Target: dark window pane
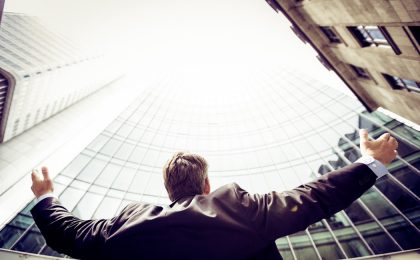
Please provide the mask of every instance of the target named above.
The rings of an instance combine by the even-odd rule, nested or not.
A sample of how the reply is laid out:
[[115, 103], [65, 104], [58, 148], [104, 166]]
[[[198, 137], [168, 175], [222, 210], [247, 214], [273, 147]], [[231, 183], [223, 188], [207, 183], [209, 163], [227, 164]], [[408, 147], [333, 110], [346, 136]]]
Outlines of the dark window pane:
[[391, 174], [415, 194], [420, 197], [420, 179], [416, 173], [410, 168], [404, 164], [400, 161], [397, 161], [390, 170]]
[[11, 225], [15, 227], [25, 229], [27, 228], [34, 223], [34, 222], [31, 216], [24, 215], [20, 213], [8, 224]]
[[336, 35], [332, 28], [328, 26], [321, 26], [320, 28], [321, 30], [327, 37], [329, 39], [331, 43], [339, 43], [341, 42], [340, 38]]
[[322, 222], [317, 222], [309, 227], [308, 229], [317, 248], [320, 254], [323, 259], [338, 259], [345, 258], [335, 241], [332, 235]]
[[383, 73], [384, 78], [386, 79], [392, 88], [397, 89], [404, 89], [413, 91], [420, 92], [420, 83], [413, 80], [409, 79], [400, 78], [396, 76], [390, 75]]
[[358, 230], [372, 249], [376, 254], [398, 251], [400, 249], [392, 241], [384, 232], [380, 227], [367, 213], [359, 204], [358, 202], [353, 202], [345, 211], [348, 216], [356, 226]]
[[[401, 187], [391, 180], [389, 176], [383, 176], [382, 178], [378, 179], [375, 185], [388, 199], [416, 225], [419, 226], [420, 222], [420, 205], [417, 200], [407, 193]], [[418, 177], [415, 179], [420, 179]]]
[[370, 79], [370, 77], [366, 70], [360, 67], [356, 66], [350, 64], [350, 66], [358, 77], [368, 79]]
[[387, 74], [383, 74], [385, 79], [386, 79], [393, 89], [401, 89], [401, 84], [398, 83], [398, 79], [396, 79], [393, 77]]
[[35, 226], [31, 228], [31, 229], [12, 249], [13, 250], [21, 251], [25, 252], [34, 253], [38, 253], [42, 247], [45, 243], [45, 241], [41, 234], [36, 226]]
[[298, 259], [313, 259], [316, 254], [316, 253], [305, 231], [301, 231], [301, 232], [296, 233], [291, 236], [290, 237], [293, 249]]
[[420, 147], [420, 132], [415, 130], [412, 128], [402, 124], [400, 124], [393, 128], [392, 129], [392, 130], [403, 137], [407, 139], [412, 143], [418, 147]]
[[33, 207], [34, 201], [31, 201], [4, 229], [0, 231], [0, 248], [10, 248], [23, 233], [26, 229], [30, 227], [34, 222], [29, 212], [32, 207]]
[[[357, 257], [370, 255], [369, 251], [365, 245], [357, 235], [356, 233], [350, 235], [348, 234], [346, 237], [349, 239], [346, 239], [340, 240], [341, 245], [346, 253], [348, 257], [352, 258], [353, 257]], [[344, 236], [340, 236], [344, 238], [345, 236]], [[334, 258], [337, 259], [339, 258]]]
[[3, 248], [9, 249], [23, 233], [26, 230], [24, 229], [15, 227], [8, 225], [0, 231], [0, 247]]
[[413, 238], [418, 237], [417, 231], [402, 218], [395, 209], [394, 209], [375, 191], [371, 188], [360, 198], [379, 220], [382, 224], [404, 249], [411, 249], [420, 247], [420, 239], [410, 239]]
[[364, 256], [369, 255], [369, 252], [367, 248], [363, 243], [347, 219], [342, 212], [339, 212], [334, 215], [326, 219], [336, 237], [342, 246], [344, 250], [349, 257], [353, 257]]
[[420, 46], [420, 26], [408, 26], [409, 29], [417, 42], [417, 44], [419, 44]]
[[344, 155], [350, 162], [354, 162], [361, 157], [361, 155], [360, 151], [352, 147], [344, 151]]
[[365, 47], [373, 45], [379, 46], [377, 45], [389, 45], [385, 37], [381, 31], [377, 26], [358, 26], [356, 27], [348, 27], [348, 28], [359, 42], [363, 48], [364, 47]]

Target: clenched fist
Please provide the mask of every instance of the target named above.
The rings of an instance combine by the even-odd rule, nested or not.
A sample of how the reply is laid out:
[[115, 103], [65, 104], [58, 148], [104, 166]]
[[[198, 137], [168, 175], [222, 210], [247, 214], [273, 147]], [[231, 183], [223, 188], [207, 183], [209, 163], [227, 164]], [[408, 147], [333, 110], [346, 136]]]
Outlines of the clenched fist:
[[53, 190], [53, 185], [52, 181], [49, 176], [48, 169], [47, 167], [42, 167], [42, 176], [37, 170], [33, 170], [31, 175], [32, 179], [32, 186], [31, 188], [35, 196], [38, 198], [43, 195], [48, 193], [52, 193], [54, 189]]
[[371, 156], [383, 164], [386, 165], [396, 158], [397, 153], [396, 149], [398, 148], [398, 144], [397, 140], [388, 133], [382, 134], [378, 139], [374, 140], [369, 140], [368, 133], [364, 128], [359, 131], [360, 139], [360, 148], [362, 155], [369, 155]]

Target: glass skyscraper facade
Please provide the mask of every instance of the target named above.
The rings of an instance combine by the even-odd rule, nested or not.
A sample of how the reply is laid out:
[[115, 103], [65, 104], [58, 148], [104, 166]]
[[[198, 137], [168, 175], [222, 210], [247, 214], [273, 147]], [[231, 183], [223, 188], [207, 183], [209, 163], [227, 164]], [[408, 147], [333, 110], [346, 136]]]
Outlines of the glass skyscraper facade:
[[[291, 189], [330, 171], [347, 165], [360, 158], [358, 128], [367, 128], [373, 139], [388, 131], [399, 140], [399, 156], [388, 167], [391, 174], [382, 178], [360, 198], [343, 211], [312, 225], [303, 231], [278, 239], [276, 243], [284, 259], [326, 259], [349, 258], [420, 248], [419, 217], [419, 200], [420, 132], [379, 112], [368, 113], [356, 99], [294, 71], [285, 68], [270, 72], [254, 72], [235, 77], [222, 78], [215, 75], [212, 79], [186, 73], [166, 76], [143, 92], [66, 167], [54, 179], [56, 194], [67, 209], [82, 219], [114, 217], [127, 203], [138, 201], [167, 205], [169, 201], [163, 184], [162, 167], [175, 151], [186, 150], [203, 155], [209, 161], [209, 178], [213, 190], [224, 184], [234, 182], [252, 193], [261, 193]], [[15, 250], [50, 255], [59, 255], [46, 245], [29, 212], [34, 203], [33, 200], [0, 231], [0, 247]], [[287, 226], [287, 218], [277, 224]]]
[[123, 74], [113, 60], [101, 54], [88, 52], [68, 39], [50, 30], [37, 18], [22, 14], [10, 13], [4, 13], [1, 21], [0, 34], [0, 142], [5, 142], [18, 135], [102, 88]]

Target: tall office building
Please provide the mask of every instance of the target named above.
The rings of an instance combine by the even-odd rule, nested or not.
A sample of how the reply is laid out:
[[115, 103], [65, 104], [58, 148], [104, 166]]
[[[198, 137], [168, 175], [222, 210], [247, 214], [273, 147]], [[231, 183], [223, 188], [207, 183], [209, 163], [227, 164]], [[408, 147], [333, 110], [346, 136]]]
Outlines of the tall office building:
[[284, 14], [292, 24], [292, 29], [300, 39], [310, 44], [319, 53], [319, 58], [328, 68], [335, 71], [365, 106], [369, 111], [382, 107], [420, 125], [420, 2], [413, 0], [367, 0], [359, 1], [337, 0], [266, 0], [276, 11]]
[[[121, 74], [113, 61], [103, 56], [88, 54], [69, 40], [58, 34], [50, 31], [36, 18], [21, 14], [1, 13], [2, 17], [0, 27], [0, 188], [0, 227], [25, 203], [29, 195], [25, 191], [28, 185], [24, 181], [32, 168], [54, 155], [58, 156], [52, 161], [59, 164], [67, 162], [60, 157], [61, 149], [68, 155], [80, 145], [83, 145], [83, 140], [76, 137], [83, 134], [86, 138], [99, 127], [108, 121], [107, 117], [119, 112], [119, 106], [115, 104], [112, 107], [108, 105], [119, 98], [131, 99], [127, 96], [133, 93], [123, 84], [113, 82]], [[4, 2], [0, 1], [0, 12]]]
[[[61, 158], [68, 161], [54, 178], [55, 191], [64, 205], [77, 216], [83, 219], [112, 217], [130, 202], [140, 201], [165, 205], [169, 203], [163, 184], [162, 167], [175, 151], [187, 150], [201, 154], [208, 160], [210, 181], [213, 190], [226, 183], [235, 182], [250, 192], [259, 193], [291, 189], [330, 171], [348, 165], [360, 156], [357, 128], [367, 128], [374, 139], [386, 131], [392, 133], [400, 142], [399, 155], [388, 167], [391, 174], [379, 179], [374, 186], [346, 209], [299, 232], [277, 240], [277, 245], [284, 259], [328, 259], [349, 258], [409, 250], [420, 247], [419, 219], [419, 182], [420, 150], [419, 131], [403, 124], [379, 112], [368, 113], [356, 99], [294, 71], [280, 69], [270, 72], [256, 72], [224, 77], [216, 73], [212, 79], [201, 80], [205, 75], [190, 73], [169, 75], [152, 85], [127, 104], [125, 109], [86, 146], [72, 158]], [[29, 212], [35, 201], [31, 201], [6, 223], [0, 232], [0, 248], [49, 255], [59, 255], [46, 245]], [[279, 225], [287, 225], [288, 219], [279, 220]]]
[[81, 99], [103, 87], [119, 76], [118, 70], [111, 61], [102, 55], [87, 53], [70, 41], [62, 36], [49, 30], [36, 18], [21, 14], [11, 13], [3, 13], [0, 29], [0, 142], [5, 142], [55, 114], [70, 106]]

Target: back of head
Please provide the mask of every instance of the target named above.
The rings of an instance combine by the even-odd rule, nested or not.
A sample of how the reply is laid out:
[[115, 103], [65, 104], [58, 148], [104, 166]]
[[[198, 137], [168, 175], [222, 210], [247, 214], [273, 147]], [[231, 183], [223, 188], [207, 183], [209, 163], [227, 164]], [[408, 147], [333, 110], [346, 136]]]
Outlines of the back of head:
[[207, 176], [207, 170], [208, 166], [206, 160], [200, 155], [183, 152], [178, 152], [168, 161], [163, 170], [164, 183], [170, 199], [173, 201], [185, 195], [196, 195], [203, 194], [205, 188], [205, 184]]

